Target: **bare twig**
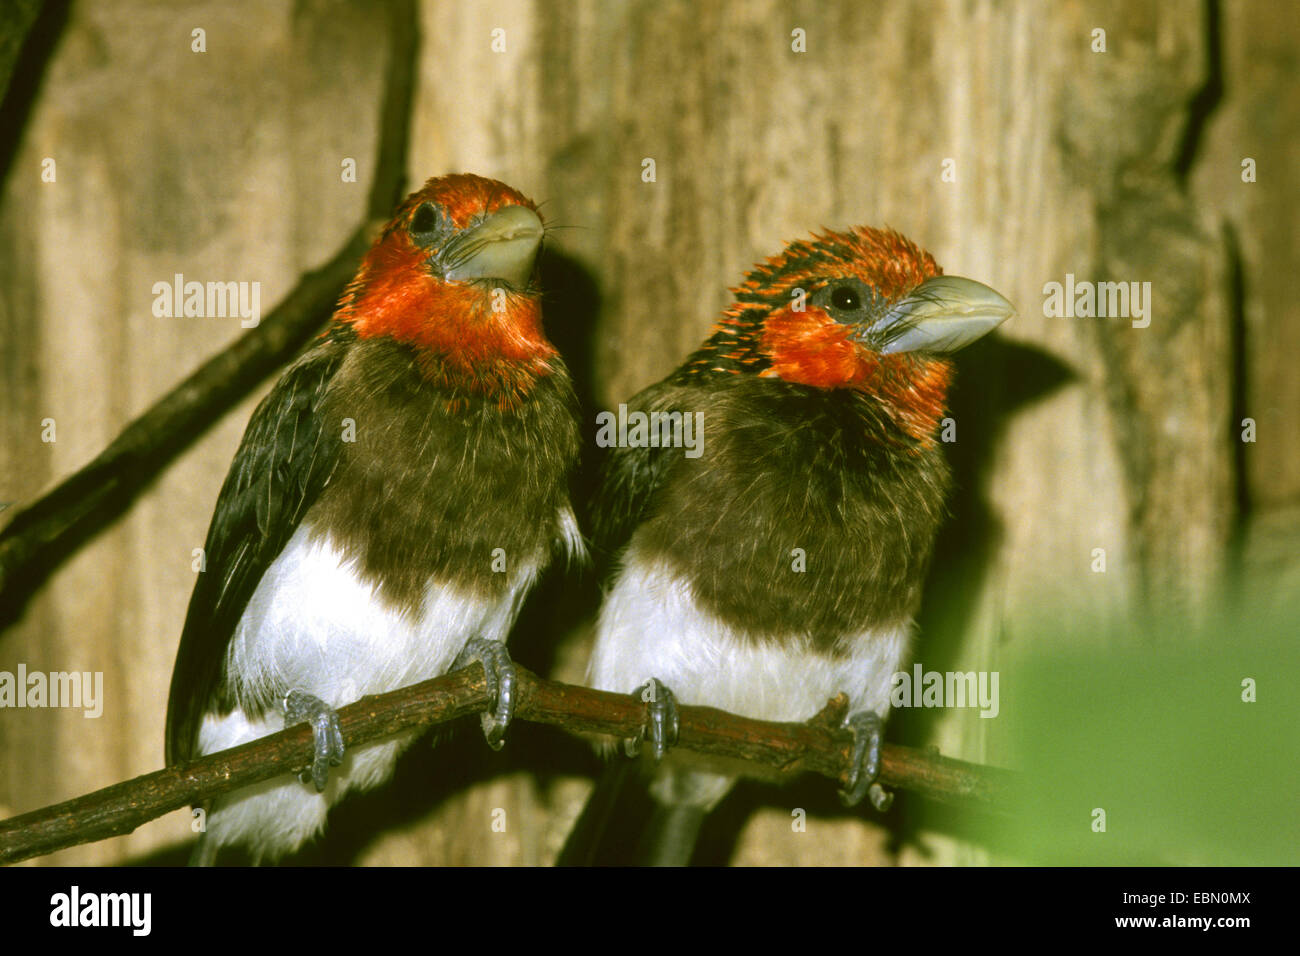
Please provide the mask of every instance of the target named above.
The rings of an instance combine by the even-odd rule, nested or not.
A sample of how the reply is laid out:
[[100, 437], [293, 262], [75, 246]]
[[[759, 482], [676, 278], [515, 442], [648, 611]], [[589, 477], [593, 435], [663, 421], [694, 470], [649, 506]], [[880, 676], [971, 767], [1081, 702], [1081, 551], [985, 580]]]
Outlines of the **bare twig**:
[[6, 183], [19, 149], [20, 143], [59, 39], [62, 35], [69, 15], [70, 0], [9, 0], [0, 6], [0, 187]]
[[[0, 865], [129, 832], [163, 814], [238, 788], [309, 767], [313, 753], [311, 728], [304, 723], [242, 746], [130, 780], [75, 799], [0, 822]], [[789, 776], [811, 771], [845, 784], [851, 737], [838, 726], [848, 703], [841, 695], [810, 723], [798, 724], [757, 721], [707, 707], [681, 706], [678, 747], [703, 753], [744, 759]], [[345, 741], [349, 748], [403, 731], [446, 722], [484, 710], [492, 703], [481, 664], [401, 690], [362, 699], [338, 712]], [[516, 718], [558, 726], [570, 731], [627, 737], [641, 732], [646, 706], [637, 698], [549, 681], [518, 667]], [[1013, 775], [1008, 771], [952, 760], [911, 748], [888, 744], [883, 747], [881, 781], [890, 786], [913, 790], [940, 801], [990, 809], [1009, 792]]]
[[[305, 275], [287, 297], [256, 326], [204, 364], [131, 424], [96, 458], [32, 504], [17, 512], [0, 534], [0, 629], [16, 618], [30, 596], [65, 557], [128, 508], [150, 481], [201, 433], [273, 371], [290, 360], [325, 322], [368, 245], [372, 223], [358, 229], [327, 264]], [[385, 219], [403, 192], [418, 43], [418, 18], [414, 3], [406, 0], [392, 11], [390, 63], [380, 115], [380, 140], [375, 174], [368, 200], [369, 220]]]
[[115, 516], [123, 512], [146, 485], [191, 440], [279, 365], [295, 354], [328, 315], [367, 246], [365, 229], [358, 230], [327, 265], [304, 276], [296, 288], [255, 328], [240, 336], [231, 346], [208, 361], [130, 425], [96, 458], [31, 505], [18, 512], [0, 534], [0, 605], [15, 613], [62, 559]]

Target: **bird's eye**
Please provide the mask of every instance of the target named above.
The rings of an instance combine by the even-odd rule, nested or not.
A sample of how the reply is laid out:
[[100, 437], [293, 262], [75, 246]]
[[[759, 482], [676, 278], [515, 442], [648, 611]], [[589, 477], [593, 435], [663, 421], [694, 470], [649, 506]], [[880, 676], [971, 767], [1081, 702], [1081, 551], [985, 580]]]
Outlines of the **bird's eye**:
[[417, 240], [428, 237], [437, 227], [439, 218], [433, 204], [427, 202], [421, 204], [412, 216], [409, 228], [411, 233]]
[[840, 286], [832, 291], [830, 299], [831, 304], [834, 308], [845, 311], [857, 311], [861, 306], [861, 300], [857, 291], [849, 286]]

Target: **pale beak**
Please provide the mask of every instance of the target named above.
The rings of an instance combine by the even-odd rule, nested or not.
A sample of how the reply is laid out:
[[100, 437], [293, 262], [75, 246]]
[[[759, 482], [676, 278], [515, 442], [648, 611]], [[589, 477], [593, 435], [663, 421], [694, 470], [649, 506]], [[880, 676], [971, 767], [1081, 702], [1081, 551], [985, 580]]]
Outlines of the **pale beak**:
[[451, 280], [499, 280], [518, 290], [526, 289], [532, 276], [544, 231], [541, 219], [534, 211], [523, 206], [513, 205], [494, 212], [478, 225], [452, 239], [441, 254], [444, 278]]
[[973, 280], [952, 276], [941, 276], [927, 280], [891, 307], [885, 316], [871, 326], [867, 333], [868, 339], [885, 342], [878, 350], [883, 354], [919, 351], [942, 353], [955, 352], [985, 335], [1016, 313], [1012, 304], [993, 289]]

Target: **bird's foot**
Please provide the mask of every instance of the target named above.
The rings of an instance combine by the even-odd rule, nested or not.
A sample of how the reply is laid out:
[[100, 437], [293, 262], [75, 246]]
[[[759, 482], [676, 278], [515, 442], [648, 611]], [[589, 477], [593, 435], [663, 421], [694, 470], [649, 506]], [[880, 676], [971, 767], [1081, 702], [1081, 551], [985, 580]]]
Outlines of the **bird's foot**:
[[880, 768], [883, 721], [874, 711], [862, 711], [848, 716], [845, 725], [853, 734], [853, 744], [851, 754], [851, 767], [847, 787], [840, 791], [841, 800], [847, 806], [855, 806], [865, 797], [869, 797], [873, 806], [882, 813], [892, 804], [894, 795], [886, 790], [877, 780]]
[[312, 782], [318, 792], [323, 792], [327, 783], [330, 767], [339, 765], [342, 761], [345, 749], [338, 715], [336, 711], [320, 699], [301, 691], [292, 690], [283, 699], [285, 727], [308, 722], [313, 728], [315, 753], [311, 768], [302, 772], [298, 777], [303, 783]]
[[639, 756], [642, 740], [650, 741], [654, 759], [657, 763], [677, 741], [679, 730], [679, 713], [675, 696], [667, 686], [655, 678], [651, 678], [634, 693], [646, 703], [646, 716], [640, 736], [627, 738], [624, 742], [625, 752], [630, 757]]
[[515, 701], [516, 672], [515, 667], [504, 645], [498, 641], [481, 638], [472, 638], [455, 660], [452, 669], [456, 671], [478, 661], [483, 665], [489, 692], [494, 702], [491, 710], [484, 712], [481, 716], [482, 729], [488, 745], [494, 750], [500, 750], [504, 744], [505, 733], [513, 717]]

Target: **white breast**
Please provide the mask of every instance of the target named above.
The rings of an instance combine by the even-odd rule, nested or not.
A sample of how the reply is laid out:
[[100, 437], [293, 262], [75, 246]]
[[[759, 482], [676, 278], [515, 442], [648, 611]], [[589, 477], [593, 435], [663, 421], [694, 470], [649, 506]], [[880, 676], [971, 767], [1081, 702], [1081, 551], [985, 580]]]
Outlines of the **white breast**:
[[248, 692], [261, 687], [300, 689], [337, 708], [364, 695], [402, 687], [444, 673], [472, 635], [504, 642], [523, 596], [537, 575], [539, 559], [509, 570], [510, 581], [506, 597], [492, 600], [431, 580], [418, 612], [397, 611], [379, 602], [372, 587], [328, 539], [310, 541], [307, 527], [300, 527], [258, 584], [229, 646], [228, 670]]
[[661, 560], [645, 560], [634, 538], [624, 560], [624, 570], [602, 606], [588, 680], [597, 689], [629, 693], [652, 676], [664, 681], [681, 703], [714, 706], [749, 717], [778, 721], [801, 721], [813, 717], [836, 693], [847, 693], [852, 711], [871, 709], [883, 717], [888, 709], [892, 680], [907, 652], [911, 631], [910, 620], [858, 634], [841, 636], [844, 653], [834, 658], [814, 648], [809, 634], [795, 634], [779, 645], [751, 640], [697, 605], [689, 584]]
[[[306, 526], [300, 527], [262, 578], [229, 644], [227, 666], [242, 700], [264, 690], [263, 699], [293, 688], [312, 694], [336, 709], [369, 694], [384, 692], [444, 674], [472, 636], [505, 641], [523, 600], [546, 557], [541, 555], [506, 571], [510, 578], [504, 597], [489, 599], [431, 580], [418, 613], [395, 611], [376, 600], [373, 587], [328, 539], [311, 541]], [[287, 775], [223, 798], [210, 807], [207, 833], [218, 844], [247, 843], [258, 856], [277, 857], [291, 851], [322, 828], [329, 806], [349, 790], [373, 787], [390, 776], [396, 757], [418, 734], [414, 733], [350, 749], [323, 794]], [[238, 708], [225, 716], [206, 715], [199, 734], [199, 751], [210, 754], [283, 729], [283, 717], [277, 709], [255, 720]], [[561, 519], [561, 533], [573, 525], [571, 513], [567, 523]]]

